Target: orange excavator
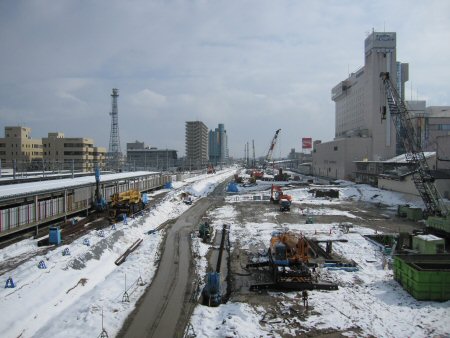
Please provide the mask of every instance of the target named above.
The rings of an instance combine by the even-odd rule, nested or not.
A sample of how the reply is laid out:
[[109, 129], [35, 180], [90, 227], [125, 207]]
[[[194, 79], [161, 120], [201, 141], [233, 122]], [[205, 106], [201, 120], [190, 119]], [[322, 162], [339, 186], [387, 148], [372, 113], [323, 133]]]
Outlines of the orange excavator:
[[278, 265], [289, 265], [301, 263], [308, 263], [308, 242], [304, 236], [300, 235], [296, 235], [290, 232], [278, 233], [280, 232], [274, 232], [272, 236], [270, 243], [270, 249], [274, 263]]
[[274, 185], [272, 185], [271, 190], [271, 196], [270, 200], [275, 204], [280, 204], [280, 211], [288, 211], [290, 210], [290, 206], [292, 202], [292, 198], [290, 195], [284, 194], [280, 186]]

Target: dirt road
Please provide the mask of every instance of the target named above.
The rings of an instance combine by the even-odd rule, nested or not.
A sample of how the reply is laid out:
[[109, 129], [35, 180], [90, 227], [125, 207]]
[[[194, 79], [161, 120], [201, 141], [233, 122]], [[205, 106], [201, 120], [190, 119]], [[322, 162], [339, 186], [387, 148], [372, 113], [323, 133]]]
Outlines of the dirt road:
[[196, 304], [191, 303], [192, 287], [194, 283], [193, 262], [190, 245], [192, 232], [198, 225], [201, 218], [209, 208], [221, 202], [226, 182], [217, 187], [211, 196], [198, 201], [186, 212], [168, 229], [159, 265], [158, 270], [150, 286], [137, 304], [136, 308], [126, 321], [118, 337], [181, 337], [191, 314], [192, 309]]

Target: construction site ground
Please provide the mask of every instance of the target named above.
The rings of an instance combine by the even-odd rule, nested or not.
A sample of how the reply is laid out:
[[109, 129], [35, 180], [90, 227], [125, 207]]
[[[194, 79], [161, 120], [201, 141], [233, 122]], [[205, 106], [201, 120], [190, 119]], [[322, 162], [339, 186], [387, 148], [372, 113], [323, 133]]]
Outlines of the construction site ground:
[[[268, 248], [268, 243], [242, 247], [240, 238], [231, 243], [229, 262], [223, 262], [222, 266], [228, 266], [227, 276], [222, 276], [223, 284], [223, 293], [228, 301], [250, 304], [254, 307], [264, 307], [264, 316], [260, 320], [260, 324], [281, 324], [280, 320], [293, 331], [295, 335], [283, 333], [275, 328], [272, 332], [288, 337], [294, 336], [313, 337], [343, 337], [361, 332], [358, 326], [345, 330], [310, 329], [306, 330], [299, 324], [301, 319], [314, 314], [314, 305], [310, 304], [308, 308], [303, 307], [301, 291], [284, 292], [250, 291], [249, 286], [255, 284], [268, 283], [272, 281], [271, 271], [266, 268], [250, 269], [245, 267], [254, 258], [266, 253]], [[402, 218], [397, 217], [394, 211], [386, 205], [355, 201], [344, 201], [338, 204], [329, 205], [325, 207], [342, 211], [349, 211], [356, 217], [350, 217], [343, 215], [313, 215], [314, 224], [307, 225], [312, 229], [318, 224], [348, 224], [370, 228], [378, 232], [387, 233], [410, 232], [424, 227], [423, 223], [415, 222]], [[279, 206], [268, 201], [241, 201], [232, 203], [235, 212], [234, 221], [230, 226], [239, 228], [241, 224], [252, 223], [256, 225], [262, 223], [276, 223], [274, 230], [282, 230], [286, 224], [305, 224], [308, 217], [308, 211], [320, 209], [321, 205], [300, 203], [293, 204], [289, 212], [279, 212]], [[221, 231], [216, 231], [213, 241], [214, 246], [209, 255], [209, 270], [213, 270], [217, 260], [217, 245], [220, 240]], [[209, 215], [214, 223], [214, 211]], [[290, 299], [289, 306], [285, 305], [286, 298]], [[292, 298], [299, 300], [292, 304]], [[216, 230], [218, 230], [220, 225], [216, 225]], [[191, 332], [192, 337], [196, 332]], [[231, 286], [226, 287], [229, 282]]]

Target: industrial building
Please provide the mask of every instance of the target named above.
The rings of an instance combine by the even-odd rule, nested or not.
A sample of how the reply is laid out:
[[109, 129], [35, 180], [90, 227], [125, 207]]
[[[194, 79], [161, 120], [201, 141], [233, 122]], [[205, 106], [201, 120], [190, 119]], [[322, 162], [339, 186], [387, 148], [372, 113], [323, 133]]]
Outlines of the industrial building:
[[187, 121], [185, 127], [185, 135], [186, 157], [184, 164], [184, 166], [190, 169], [199, 169], [206, 168], [208, 161], [208, 128], [203, 122], [199, 121]]
[[145, 146], [144, 142], [136, 141], [132, 143], [127, 143], [127, 162], [130, 169], [137, 170], [170, 170], [176, 168], [178, 165], [177, 151], [172, 149], [158, 149], [155, 147], [151, 147]]
[[218, 128], [209, 131], [209, 145], [208, 149], [209, 157], [209, 162], [214, 165], [220, 164], [224, 164], [228, 163], [229, 158], [228, 145], [228, 137], [225, 129], [224, 124], [218, 124]]
[[0, 140], [0, 153], [1, 167], [6, 168], [14, 168], [20, 172], [32, 170], [48, 170], [52, 171], [71, 170], [86, 172], [92, 172], [95, 166], [104, 169], [106, 149], [101, 147], [95, 147], [93, 139], [89, 138], [78, 137], [66, 138], [62, 132], [54, 132], [48, 133], [48, 137], [41, 139], [31, 139], [31, 128], [18, 126], [16, 127], [5, 127], [5, 137]]

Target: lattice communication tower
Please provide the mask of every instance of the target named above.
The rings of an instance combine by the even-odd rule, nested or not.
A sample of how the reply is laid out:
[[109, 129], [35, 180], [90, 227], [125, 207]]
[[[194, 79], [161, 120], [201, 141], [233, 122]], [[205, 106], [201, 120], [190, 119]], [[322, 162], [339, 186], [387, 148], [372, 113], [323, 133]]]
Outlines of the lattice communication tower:
[[118, 92], [120, 91], [116, 88], [113, 88], [111, 96], [112, 98], [112, 111], [110, 112], [111, 118], [111, 126], [109, 147], [108, 154], [110, 165], [113, 169], [119, 169], [122, 156], [120, 144], [119, 128], [118, 117], [118, 107], [117, 100], [119, 96]]

